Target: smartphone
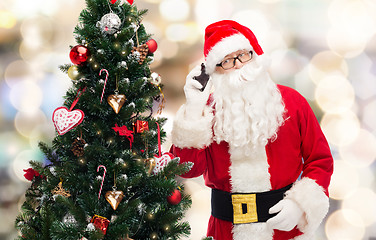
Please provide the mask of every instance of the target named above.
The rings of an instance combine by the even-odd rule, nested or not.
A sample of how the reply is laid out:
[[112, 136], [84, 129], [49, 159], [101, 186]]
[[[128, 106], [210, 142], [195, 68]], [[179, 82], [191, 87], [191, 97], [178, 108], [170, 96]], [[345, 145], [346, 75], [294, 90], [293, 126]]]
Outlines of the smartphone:
[[209, 80], [210, 76], [207, 74], [206, 73], [206, 68], [204, 63], [201, 63], [201, 71], [200, 75], [196, 76], [195, 76], [192, 78], [196, 80], [203, 86], [200, 90], [200, 91], [204, 91], [205, 88]]

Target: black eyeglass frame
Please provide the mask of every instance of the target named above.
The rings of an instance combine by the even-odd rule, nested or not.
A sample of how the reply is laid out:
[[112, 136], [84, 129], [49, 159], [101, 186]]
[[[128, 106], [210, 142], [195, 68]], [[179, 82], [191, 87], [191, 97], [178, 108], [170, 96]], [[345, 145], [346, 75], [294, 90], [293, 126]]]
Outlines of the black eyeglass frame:
[[238, 57], [242, 54], [240, 54], [237, 56], [233, 58], [225, 59], [228, 60], [233, 59], [233, 66], [229, 68], [224, 68], [222, 65], [224, 61], [223, 61], [220, 63], [216, 64], [216, 66], [221, 67], [225, 70], [228, 70], [234, 67], [235, 65], [235, 61], [238, 60], [242, 63], [245, 63], [251, 61], [253, 58], [253, 51], [251, 50], [247, 53], [249, 53], [251, 57], [250, 58], [250, 59], [246, 61], [243, 61]]

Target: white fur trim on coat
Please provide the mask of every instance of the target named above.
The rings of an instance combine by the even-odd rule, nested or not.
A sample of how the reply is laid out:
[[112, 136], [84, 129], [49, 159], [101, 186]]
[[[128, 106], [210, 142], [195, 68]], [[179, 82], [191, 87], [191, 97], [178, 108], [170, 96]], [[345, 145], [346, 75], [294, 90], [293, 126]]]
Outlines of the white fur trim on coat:
[[225, 56], [233, 52], [244, 49], [251, 50], [253, 49], [249, 41], [244, 35], [240, 34], [235, 34], [228, 37], [222, 39], [216, 44], [210, 50], [207, 56], [206, 57], [206, 73], [210, 75], [214, 72], [216, 65], [217, 64], [221, 62]]
[[172, 138], [172, 142], [176, 147], [183, 148], [194, 148], [201, 149], [205, 147], [210, 145], [213, 140], [212, 122], [214, 117], [211, 106], [204, 106], [203, 115], [198, 119], [193, 119], [186, 116], [185, 109], [185, 105], [182, 105], [178, 111], [174, 120], [173, 125], [172, 133], [171, 134]]
[[[247, 154], [247, 148], [234, 146], [230, 143], [230, 149], [229, 149], [231, 161], [230, 171], [232, 192], [260, 192], [269, 191], [271, 188], [269, 168], [265, 147], [266, 146], [260, 146], [253, 148], [251, 152]], [[266, 223], [253, 223], [251, 224], [244, 224], [234, 225], [232, 231], [234, 240], [246, 240], [250, 239], [265, 240], [273, 240], [273, 230], [267, 228]]]
[[251, 239], [260, 240], [272, 240], [274, 231], [271, 229], [267, 228], [267, 227], [266, 223], [261, 222], [263, 223], [242, 224], [236, 225], [233, 226], [233, 231], [232, 229], [233, 235], [233, 239], [236, 240], [247, 240]]
[[326, 215], [328, 211], [329, 207], [329, 199], [326, 195], [323, 188], [314, 181], [315, 180], [305, 177], [298, 181], [293, 185], [291, 189], [286, 192], [285, 197], [294, 201], [299, 205], [304, 212], [304, 217], [300, 223], [298, 223], [298, 229], [304, 234], [293, 239], [298, 240], [302, 240], [311, 239], [317, 229]]
[[231, 163], [230, 170], [231, 182], [232, 192], [241, 192], [245, 193], [254, 192], [260, 192], [269, 191], [271, 188], [269, 168], [265, 147], [266, 146], [261, 146], [253, 148], [252, 151], [247, 153], [247, 149], [243, 147], [239, 147], [233, 146], [230, 142], [229, 147]]

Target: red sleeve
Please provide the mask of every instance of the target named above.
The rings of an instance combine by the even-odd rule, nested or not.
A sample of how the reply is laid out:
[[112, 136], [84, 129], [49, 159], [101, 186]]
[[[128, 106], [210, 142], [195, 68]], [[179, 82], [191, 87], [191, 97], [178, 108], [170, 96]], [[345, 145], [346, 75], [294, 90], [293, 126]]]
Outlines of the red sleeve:
[[186, 178], [192, 178], [197, 177], [201, 175], [206, 171], [207, 167], [207, 153], [206, 148], [201, 149], [191, 148], [179, 148], [173, 145], [171, 148], [170, 152], [175, 156], [180, 158], [180, 163], [190, 162], [194, 163], [191, 169], [188, 173], [182, 175], [181, 177]]
[[328, 196], [328, 188], [330, 181], [331, 176], [333, 172], [333, 160], [329, 146], [326, 139], [316, 118], [311, 108], [305, 99], [302, 103], [301, 119], [300, 124], [301, 138], [301, 150], [304, 161], [302, 177], [308, 177], [315, 180], [319, 185], [323, 187], [327, 196]]

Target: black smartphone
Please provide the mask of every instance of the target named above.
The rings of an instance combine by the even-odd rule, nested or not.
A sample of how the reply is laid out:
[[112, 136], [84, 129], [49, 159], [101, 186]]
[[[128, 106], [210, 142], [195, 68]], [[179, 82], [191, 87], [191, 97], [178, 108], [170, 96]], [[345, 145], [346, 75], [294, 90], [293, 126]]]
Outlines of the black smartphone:
[[203, 87], [199, 90], [202, 91], [205, 89], [205, 88], [209, 80], [210, 76], [207, 74], [206, 73], [206, 68], [204, 63], [201, 63], [201, 71], [200, 75], [196, 76], [195, 76], [192, 78], [200, 82]]

